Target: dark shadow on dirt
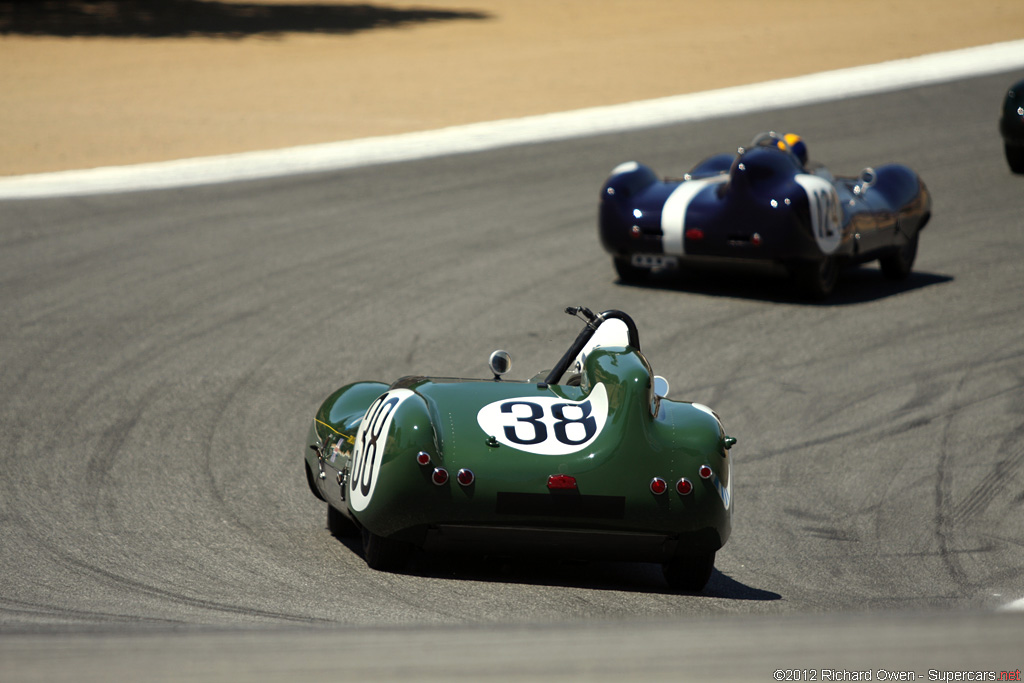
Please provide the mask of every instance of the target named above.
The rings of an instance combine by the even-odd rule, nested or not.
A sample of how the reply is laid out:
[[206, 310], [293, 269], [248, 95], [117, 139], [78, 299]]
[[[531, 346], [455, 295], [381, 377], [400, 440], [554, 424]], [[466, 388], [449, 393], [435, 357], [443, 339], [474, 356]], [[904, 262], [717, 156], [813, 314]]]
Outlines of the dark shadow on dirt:
[[303, 33], [348, 34], [375, 29], [450, 20], [484, 20], [490, 18], [488, 14], [474, 11], [435, 9], [427, 7], [401, 8], [372, 4], [267, 4], [231, 3], [197, 0], [0, 0], [0, 35], [20, 35], [74, 37], [139, 37], [143, 38], [206, 37], [237, 39], [256, 35], [271, 36], [294, 32]]

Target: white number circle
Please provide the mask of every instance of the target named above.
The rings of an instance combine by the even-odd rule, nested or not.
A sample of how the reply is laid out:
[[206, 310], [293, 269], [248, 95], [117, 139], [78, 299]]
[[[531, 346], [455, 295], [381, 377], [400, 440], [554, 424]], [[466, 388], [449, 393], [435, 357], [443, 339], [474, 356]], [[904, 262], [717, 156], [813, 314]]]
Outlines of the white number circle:
[[550, 396], [508, 398], [485, 405], [478, 413], [476, 420], [485, 433], [496, 438], [499, 443], [519, 450], [542, 455], [564, 455], [577, 452], [586, 448], [600, 435], [607, 420], [608, 412], [608, 401], [606, 388], [602, 383], [598, 383], [587, 398], [581, 401], [572, 401]]
[[373, 401], [365, 414], [357, 431], [353, 447], [351, 466], [347, 485], [350, 508], [355, 511], [365, 510], [372, 499], [385, 451], [390, 427], [397, 410], [402, 403], [415, 394], [409, 389], [396, 389], [385, 393]]

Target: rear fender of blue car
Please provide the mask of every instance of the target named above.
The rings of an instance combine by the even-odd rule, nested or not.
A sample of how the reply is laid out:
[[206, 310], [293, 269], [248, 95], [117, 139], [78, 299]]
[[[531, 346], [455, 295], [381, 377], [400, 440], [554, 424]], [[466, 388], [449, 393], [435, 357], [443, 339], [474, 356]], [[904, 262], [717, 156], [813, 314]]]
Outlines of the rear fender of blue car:
[[627, 162], [615, 167], [601, 190], [598, 221], [600, 238], [604, 247], [609, 253], [620, 255], [638, 252], [651, 253], [660, 253], [662, 249], [661, 215], [664, 203], [675, 188], [675, 184], [661, 181], [650, 168], [636, 162]]
[[902, 233], [903, 238], [911, 238], [927, 224], [931, 215], [931, 195], [917, 174], [905, 166], [897, 164], [889, 164], [875, 169], [876, 179], [874, 185], [866, 193], [877, 193], [883, 197], [886, 205], [892, 208], [895, 218], [894, 232]]

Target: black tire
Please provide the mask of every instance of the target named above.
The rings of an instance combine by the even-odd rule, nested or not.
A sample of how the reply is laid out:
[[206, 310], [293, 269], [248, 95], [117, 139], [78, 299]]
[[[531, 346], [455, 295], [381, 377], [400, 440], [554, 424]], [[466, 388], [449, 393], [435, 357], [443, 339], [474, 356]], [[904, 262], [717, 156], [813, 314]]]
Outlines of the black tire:
[[697, 593], [703, 590], [710, 578], [714, 566], [715, 551], [704, 555], [684, 556], [674, 558], [663, 565], [663, 573], [668, 584], [675, 591], [691, 593]]
[[367, 566], [373, 569], [383, 571], [399, 571], [407, 565], [412, 553], [412, 546], [406, 543], [382, 537], [363, 528], [362, 535], [364, 556]]
[[355, 524], [347, 517], [332, 506], [328, 505], [327, 518], [327, 527], [333, 536], [340, 538], [350, 538], [358, 535], [359, 531]]
[[915, 233], [914, 237], [909, 240], [900, 248], [880, 258], [879, 262], [883, 276], [891, 280], [898, 281], [905, 280], [911, 273], [918, 248], [919, 233]]
[[1008, 144], [1004, 144], [1005, 153], [1008, 164], [1012, 172], [1016, 174], [1024, 174], [1024, 146], [1017, 146]]
[[615, 257], [613, 260], [614, 266], [621, 282], [628, 284], [637, 284], [645, 282], [649, 279], [651, 270], [633, 266], [628, 258]]
[[825, 256], [819, 260], [796, 263], [791, 266], [791, 271], [798, 284], [812, 300], [822, 300], [827, 298], [834, 290], [839, 278], [839, 261], [833, 256]]

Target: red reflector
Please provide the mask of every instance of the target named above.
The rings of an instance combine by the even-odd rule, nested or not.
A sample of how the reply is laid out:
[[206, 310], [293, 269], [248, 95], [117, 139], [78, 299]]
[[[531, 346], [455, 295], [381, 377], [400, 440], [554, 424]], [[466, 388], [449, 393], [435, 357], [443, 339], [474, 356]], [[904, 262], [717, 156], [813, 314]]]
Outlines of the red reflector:
[[420, 451], [416, 457], [417, 463], [422, 466], [430, 465], [431, 459], [430, 454], [424, 451]]
[[711, 468], [707, 465], [702, 465], [699, 469], [699, 474], [701, 478], [706, 479], [710, 479], [713, 473]]
[[685, 231], [685, 235], [686, 239], [695, 241], [704, 239], [704, 234], [702, 229], [692, 228]]
[[475, 477], [472, 471], [468, 469], [463, 468], [458, 471], [457, 476], [457, 480], [461, 485], [466, 486], [470, 485], [475, 481]]
[[692, 492], [692, 484], [689, 480], [685, 478], [681, 478], [676, 485], [677, 492], [681, 495], [687, 495]]
[[651, 480], [650, 485], [651, 492], [658, 495], [664, 494], [667, 489], [667, 484], [665, 480], [659, 477], [656, 477]]
[[437, 485], [441, 485], [445, 484], [448, 480], [449, 476], [447, 471], [443, 468], [437, 467], [439, 468], [435, 468], [432, 474], [432, 481]]
[[577, 489], [576, 479], [569, 475], [560, 474], [556, 475], [550, 475], [548, 480], [547, 487], [550, 489]]

